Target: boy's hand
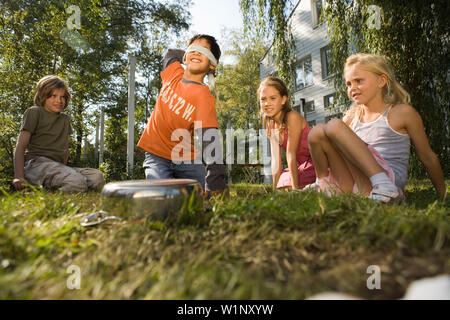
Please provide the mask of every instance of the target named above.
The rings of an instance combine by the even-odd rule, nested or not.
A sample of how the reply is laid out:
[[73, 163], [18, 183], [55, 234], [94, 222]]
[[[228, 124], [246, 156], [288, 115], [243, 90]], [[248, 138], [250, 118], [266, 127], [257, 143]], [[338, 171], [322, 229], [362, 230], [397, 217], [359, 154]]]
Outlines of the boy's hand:
[[24, 178], [15, 178], [12, 183], [15, 189], [17, 190], [21, 190], [25, 188], [24, 183], [28, 183], [27, 182]]

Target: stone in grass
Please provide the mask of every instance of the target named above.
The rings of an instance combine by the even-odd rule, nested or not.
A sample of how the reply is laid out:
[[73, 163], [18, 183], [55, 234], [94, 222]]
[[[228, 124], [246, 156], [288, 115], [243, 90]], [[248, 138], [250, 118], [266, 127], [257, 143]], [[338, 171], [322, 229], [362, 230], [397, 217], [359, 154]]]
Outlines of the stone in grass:
[[442, 275], [434, 277], [426, 278], [412, 282], [409, 286], [403, 298], [405, 300], [450, 300], [450, 275]]
[[[440, 276], [431, 277], [418, 280], [411, 283], [407, 289], [405, 294], [402, 300], [450, 300], [450, 275], [438, 275]], [[308, 300], [359, 300], [361, 298], [338, 292], [325, 292], [309, 297]]]
[[322, 292], [324, 293], [317, 294], [308, 298], [307, 300], [361, 300], [361, 298], [346, 294], [337, 292]]

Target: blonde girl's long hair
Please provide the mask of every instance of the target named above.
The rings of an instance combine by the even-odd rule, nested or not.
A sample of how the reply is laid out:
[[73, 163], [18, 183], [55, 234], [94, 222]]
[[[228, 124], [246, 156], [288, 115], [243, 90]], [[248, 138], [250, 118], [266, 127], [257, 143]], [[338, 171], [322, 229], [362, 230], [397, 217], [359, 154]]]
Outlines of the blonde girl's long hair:
[[[381, 55], [358, 53], [352, 55], [347, 58], [344, 68], [344, 74], [352, 66], [357, 65], [363, 70], [379, 75], [385, 74], [388, 80], [382, 90], [382, 96], [385, 103], [394, 105], [402, 103], [405, 104], [410, 104], [410, 95], [398, 82], [395, 77], [394, 70], [387, 58]], [[353, 128], [357, 120], [359, 120], [362, 113], [363, 112], [362, 107], [354, 103], [353, 106], [356, 107], [349, 110], [346, 115], [353, 118], [350, 126]]]
[[[287, 98], [285, 103], [282, 107], [282, 123], [280, 131], [284, 130], [287, 124], [287, 113], [293, 110], [292, 109], [289, 99], [289, 95], [287, 87], [281, 79], [274, 77], [269, 76], [262, 81], [259, 86], [257, 92], [258, 100], [259, 102], [259, 95], [262, 88], [266, 86], [270, 86], [276, 89], [280, 93], [281, 97], [286, 96]], [[267, 117], [262, 110], [262, 108], [260, 105], [260, 114], [263, 119], [263, 128], [266, 129], [267, 131], [267, 136], [271, 137], [271, 130], [267, 130], [268, 129], [268, 121], [273, 120], [271, 117]]]

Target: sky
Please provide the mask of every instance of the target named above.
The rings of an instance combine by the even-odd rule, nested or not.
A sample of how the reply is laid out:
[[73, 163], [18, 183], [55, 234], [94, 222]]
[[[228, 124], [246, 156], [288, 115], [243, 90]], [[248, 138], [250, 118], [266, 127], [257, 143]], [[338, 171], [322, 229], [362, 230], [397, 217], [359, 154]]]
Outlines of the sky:
[[[225, 44], [221, 34], [223, 27], [230, 28], [242, 28], [242, 16], [239, 7], [239, 0], [194, 0], [190, 11], [192, 19], [192, 24], [189, 30], [191, 32], [208, 34], [214, 36], [218, 41], [221, 47]], [[222, 63], [227, 63], [225, 56]]]

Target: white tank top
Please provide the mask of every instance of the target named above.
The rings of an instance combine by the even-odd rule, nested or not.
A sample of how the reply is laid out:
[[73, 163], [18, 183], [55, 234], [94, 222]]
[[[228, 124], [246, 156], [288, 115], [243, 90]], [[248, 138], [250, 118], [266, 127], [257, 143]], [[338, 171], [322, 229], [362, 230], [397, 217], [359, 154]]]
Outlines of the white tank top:
[[356, 134], [366, 143], [372, 146], [385, 160], [392, 169], [395, 175], [395, 182], [398, 187], [402, 189], [404, 188], [407, 182], [409, 161], [410, 149], [410, 136], [407, 134], [401, 134], [392, 129], [388, 122], [387, 116], [392, 107], [391, 105], [381, 116], [374, 121], [367, 123], [361, 123], [358, 118], [353, 129]]

